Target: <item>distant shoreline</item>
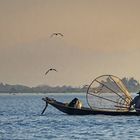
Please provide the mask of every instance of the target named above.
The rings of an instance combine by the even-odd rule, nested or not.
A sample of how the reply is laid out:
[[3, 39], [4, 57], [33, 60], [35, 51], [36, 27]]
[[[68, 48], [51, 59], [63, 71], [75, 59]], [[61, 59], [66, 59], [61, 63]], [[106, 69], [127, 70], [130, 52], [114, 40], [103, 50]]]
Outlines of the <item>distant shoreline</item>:
[[[31, 87], [23, 85], [18, 85], [20, 84], [14, 85], [0, 83], [0, 94], [3, 93], [7, 93], [12, 94], [17, 93], [15, 94], [22, 93], [43, 93], [41, 94], [55, 93], [59, 94], [60, 93], [80, 93], [85, 92], [87, 91], [87, 87], [81, 87], [65, 86], [67, 85], [61, 86], [56, 86], [54, 87], [46, 85], [40, 85], [35, 87]], [[140, 83], [132, 77], [133, 78], [123, 78], [122, 81], [128, 90], [130, 92], [134, 92], [134, 93], [139, 91], [140, 89]]]
[[65, 95], [66, 96], [77, 95], [81, 95], [86, 96], [86, 93], [81, 93], [83, 92], [79, 93], [81, 92], [77, 93], [11, 93], [13, 94], [7, 93], [0, 93], [0, 96], [14, 96], [12, 97], [17, 96], [25, 96], [23, 95], [28, 96], [53, 96], [51, 95], [56, 96], [61, 96]]

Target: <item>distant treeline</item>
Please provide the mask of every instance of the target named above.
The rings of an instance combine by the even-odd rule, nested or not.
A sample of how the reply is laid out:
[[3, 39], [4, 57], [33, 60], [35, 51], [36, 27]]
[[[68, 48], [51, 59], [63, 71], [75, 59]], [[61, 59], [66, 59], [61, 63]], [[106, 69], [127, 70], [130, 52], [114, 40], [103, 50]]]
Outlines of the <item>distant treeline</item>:
[[0, 93], [58, 93], [73, 92], [82, 92], [87, 90], [85, 88], [81, 88], [69, 86], [60, 86], [52, 87], [47, 85], [43, 85], [34, 87], [30, 87], [22, 85], [12, 85], [0, 83]]
[[[59, 86], [53, 87], [46, 85], [38, 86], [34, 87], [30, 87], [22, 85], [12, 85], [0, 83], [0, 93], [60, 93], [77, 92], [84, 92], [88, 89], [85, 87], [80, 87], [64, 86]], [[129, 91], [130, 92], [138, 92], [140, 89], [140, 83], [132, 77], [133, 78], [128, 78], [124, 77], [123, 79], [122, 77], [122, 80], [124, 84]]]
[[126, 78], [125, 76], [122, 80], [122, 81], [126, 87], [129, 91], [130, 92], [136, 92], [140, 91], [140, 83], [132, 77], [130, 78]]

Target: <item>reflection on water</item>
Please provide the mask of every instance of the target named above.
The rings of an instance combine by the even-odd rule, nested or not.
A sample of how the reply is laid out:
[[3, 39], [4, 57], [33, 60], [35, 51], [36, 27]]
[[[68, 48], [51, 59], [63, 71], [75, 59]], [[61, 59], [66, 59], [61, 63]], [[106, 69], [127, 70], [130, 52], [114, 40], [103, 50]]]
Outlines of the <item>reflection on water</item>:
[[[139, 130], [140, 117], [134, 116], [127, 117], [125, 116], [109, 116], [99, 115], [95, 116], [91, 115], [85, 116], [70, 116], [62, 113], [49, 105], [44, 115], [40, 115], [45, 104], [45, 103], [40, 99], [46, 95], [42, 95], [44, 94], [38, 95], [36, 94], [32, 95], [23, 94], [25, 95], [0, 95], [0, 139], [6, 140], [21, 139], [37, 140], [56, 139], [64, 140], [73, 139], [81, 139], [85, 140], [89, 139], [104, 140], [108, 139], [115, 140], [121, 139], [130, 140], [128, 139], [138, 140], [140, 136], [140, 128]], [[66, 94], [51, 94], [47, 95], [52, 98], [52, 97], [60, 101], [68, 102], [72, 100], [73, 98], [77, 97], [83, 101], [84, 105], [88, 105], [86, 103], [85, 94]]]

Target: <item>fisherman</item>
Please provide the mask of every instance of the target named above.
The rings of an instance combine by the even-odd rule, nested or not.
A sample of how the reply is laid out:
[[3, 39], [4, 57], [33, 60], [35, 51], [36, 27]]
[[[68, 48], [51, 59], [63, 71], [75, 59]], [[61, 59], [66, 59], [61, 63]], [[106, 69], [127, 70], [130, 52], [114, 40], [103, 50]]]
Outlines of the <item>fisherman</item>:
[[78, 98], [74, 98], [68, 105], [69, 107], [73, 107], [76, 108], [81, 109], [82, 105], [82, 103]]
[[129, 109], [130, 110], [132, 105], [134, 105], [134, 109], [138, 112], [140, 112], [140, 90], [137, 94], [139, 95], [137, 96], [131, 101]]

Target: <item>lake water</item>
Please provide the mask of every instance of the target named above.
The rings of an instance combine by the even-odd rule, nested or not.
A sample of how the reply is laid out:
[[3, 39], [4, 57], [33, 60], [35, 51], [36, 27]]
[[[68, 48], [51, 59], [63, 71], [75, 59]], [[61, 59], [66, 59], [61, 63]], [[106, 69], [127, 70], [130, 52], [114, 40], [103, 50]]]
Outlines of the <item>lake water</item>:
[[34, 94], [30, 95], [26, 94], [22, 95], [0, 95], [0, 140], [45, 140], [49, 139], [49, 140], [53, 139], [62, 140], [73, 140], [77, 139], [84, 140], [127, 140], [140, 140], [140, 117], [136, 116], [111, 116], [99, 115], [91, 116], [93, 115], [81, 116], [70, 116], [61, 112], [50, 106], [49, 105], [44, 115], [40, 115], [46, 103], [42, 101], [41, 98], [46, 96], [55, 98], [56, 100], [61, 101], [70, 102], [73, 98], [77, 97], [81, 100], [86, 104], [85, 94], [69, 94], [50, 94], [42, 95], [44, 94], [38, 95]]

